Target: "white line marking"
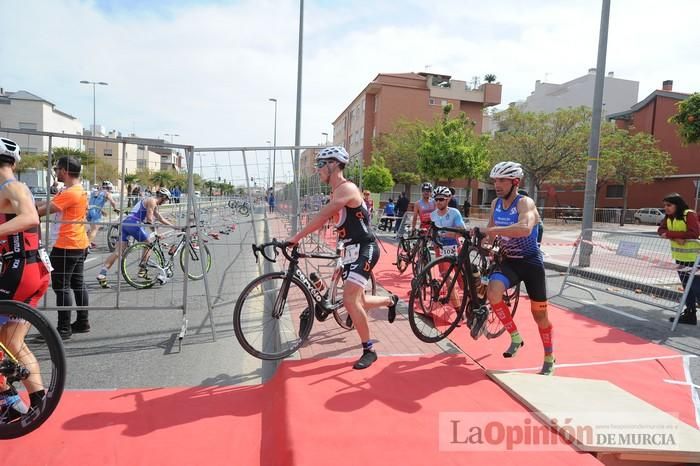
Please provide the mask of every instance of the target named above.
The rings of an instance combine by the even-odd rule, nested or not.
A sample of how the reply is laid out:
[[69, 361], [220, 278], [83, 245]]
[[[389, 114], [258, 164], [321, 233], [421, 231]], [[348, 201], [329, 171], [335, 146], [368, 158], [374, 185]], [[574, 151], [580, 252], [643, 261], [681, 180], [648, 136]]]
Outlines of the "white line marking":
[[582, 303], [601, 308], [611, 312], [619, 314], [635, 320], [642, 321], [648, 321], [648, 319], [637, 316], [611, 307], [596, 303], [596, 302], [588, 300], [580, 300]]
[[668, 379], [664, 379], [664, 382], [672, 384], [683, 385], [689, 386], [691, 387], [700, 389], [700, 385], [696, 385], [688, 382]]
[[692, 378], [690, 372], [690, 358], [696, 356], [692, 355], [685, 355], [684, 360], [684, 369], [686, 381], [691, 387], [691, 397], [694, 404], [696, 417], [696, 425], [700, 428], [700, 397], [697, 392], [693, 387], [698, 388], [698, 386], [692, 384]]
[[97, 259], [97, 257], [92, 257], [87, 259], [83, 262], [86, 263]]
[[[674, 355], [629, 359], [613, 360], [603, 361], [599, 361], [583, 363], [555, 364], [555, 368], [576, 367], [580, 367], [602, 365], [612, 364], [629, 363], [649, 361], [665, 359], [685, 358], [698, 357], [694, 355], [682, 355]], [[513, 372], [524, 371], [539, 370], [540, 366], [534, 367], [503, 370], [506, 372]]]

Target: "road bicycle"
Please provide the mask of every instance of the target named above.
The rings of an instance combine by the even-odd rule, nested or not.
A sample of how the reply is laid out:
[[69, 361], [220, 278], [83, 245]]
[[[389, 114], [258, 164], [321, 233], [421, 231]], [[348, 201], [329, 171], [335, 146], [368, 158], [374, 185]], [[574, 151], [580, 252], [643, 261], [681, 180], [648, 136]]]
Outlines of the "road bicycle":
[[[343, 303], [343, 282], [342, 278], [344, 247], [342, 243], [337, 246], [335, 254], [300, 253], [297, 246], [274, 239], [270, 242], [251, 246], [257, 262], [260, 254], [268, 261], [275, 262], [279, 251], [288, 261], [288, 270], [268, 273], [256, 278], [247, 285], [241, 293], [235, 305], [233, 317], [235, 335], [241, 345], [249, 354], [260, 359], [269, 360], [283, 359], [297, 351], [309, 337], [315, 319], [323, 321], [332, 313], [338, 325], [345, 329], [353, 329], [353, 323]], [[300, 259], [324, 259], [336, 261], [335, 267], [327, 294], [323, 294], [304, 273], [299, 266]], [[365, 293], [376, 294], [376, 281], [371, 273]]]
[[431, 257], [429, 245], [430, 233], [429, 229], [419, 229], [414, 231], [410, 234], [406, 233], [400, 239], [397, 248], [396, 265], [399, 272], [403, 273], [407, 268], [410, 263], [414, 276], [419, 275], [422, 270], [430, 261]]
[[[501, 335], [505, 330], [501, 322], [491, 310], [486, 299], [487, 279], [504, 257], [498, 238], [491, 247], [482, 245], [484, 236], [476, 227], [471, 235], [467, 230], [458, 228], [438, 227], [433, 225], [432, 230], [433, 242], [441, 246], [439, 235], [441, 231], [455, 233], [465, 239], [461, 247], [442, 248], [442, 255], [431, 261], [418, 277], [414, 278], [408, 306], [408, 320], [414, 334], [424, 342], [434, 343], [446, 337], [464, 320], [472, 338], [477, 340], [482, 334], [489, 338], [495, 338]], [[515, 315], [519, 301], [520, 283], [504, 292], [504, 300], [511, 309], [511, 315]]]
[[228, 202], [228, 206], [242, 216], [246, 217], [250, 215], [251, 210], [250, 205], [248, 201], [237, 199], [230, 199]]
[[[20, 416], [14, 409], [11, 414], [0, 409], [0, 439], [12, 439], [28, 434], [43, 424], [51, 415], [60, 401], [64, 388], [66, 377], [66, 365], [65, 354], [62, 342], [56, 330], [43, 315], [25, 303], [9, 300], [0, 302], [0, 391], [9, 390], [8, 386], [14, 388], [21, 400], [22, 406], [28, 410]], [[38, 403], [31, 404], [28, 390], [34, 392], [44, 389], [45, 395]], [[23, 340], [17, 333], [23, 331], [28, 330]]]
[[[183, 272], [187, 271], [188, 279], [197, 280], [204, 278], [204, 274], [209, 272], [212, 264], [211, 254], [208, 247], [193, 233], [187, 241], [185, 228], [175, 234], [176, 242], [170, 245], [162, 242], [160, 236], [156, 235], [152, 242], [135, 242], [124, 251], [120, 266], [122, 275], [126, 282], [134, 288], [141, 289], [152, 287], [156, 283], [163, 284], [173, 277], [175, 257], [179, 255], [179, 263]], [[186, 270], [186, 260], [189, 255], [189, 263]], [[204, 264], [204, 273], [202, 271], [202, 260]]]
[[[117, 245], [121, 240], [119, 232], [119, 225], [120, 225], [125, 214], [120, 214], [117, 223], [110, 225], [106, 232], [107, 244], [108, 248], [110, 252], [114, 252]], [[133, 244], [134, 240], [132, 237], [129, 237], [128, 242], [129, 245]]]

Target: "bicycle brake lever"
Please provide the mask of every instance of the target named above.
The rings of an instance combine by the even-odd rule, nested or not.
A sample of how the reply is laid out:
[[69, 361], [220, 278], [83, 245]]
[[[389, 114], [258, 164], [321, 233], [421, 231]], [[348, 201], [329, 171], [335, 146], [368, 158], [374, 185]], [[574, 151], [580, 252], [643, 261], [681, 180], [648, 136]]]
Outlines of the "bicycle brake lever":
[[258, 250], [255, 244], [253, 244], [252, 247], [256, 262], [257, 263], [259, 263]]

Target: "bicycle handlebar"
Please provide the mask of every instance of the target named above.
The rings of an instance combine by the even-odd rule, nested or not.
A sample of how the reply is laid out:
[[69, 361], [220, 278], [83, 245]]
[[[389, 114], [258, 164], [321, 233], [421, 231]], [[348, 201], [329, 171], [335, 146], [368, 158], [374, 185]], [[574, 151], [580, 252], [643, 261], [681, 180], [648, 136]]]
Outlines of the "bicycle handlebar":
[[[253, 244], [252, 247], [257, 263], [259, 258], [257, 253], [260, 253], [267, 260], [274, 263], [278, 255], [277, 250], [281, 250], [283, 255], [290, 261], [294, 260], [293, 255], [295, 257], [298, 245], [284, 241], [279, 241], [273, 237], [272, 241], [258, 245]], [[264, 250], [269, 246], [273, 246], [273, 250], [275, 254], [274, 257], [269, 257]], [[292, 255], [289, 254], [288, 249], [291, 245], [292, 249]]]

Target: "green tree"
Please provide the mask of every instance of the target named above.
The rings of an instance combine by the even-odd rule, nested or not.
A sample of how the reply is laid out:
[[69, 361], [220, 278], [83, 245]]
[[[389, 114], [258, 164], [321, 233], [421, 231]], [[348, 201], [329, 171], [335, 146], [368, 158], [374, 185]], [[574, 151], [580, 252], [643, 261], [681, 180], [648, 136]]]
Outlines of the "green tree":
[[449, 185], [455, 179], [471, 179], [483, 176], [489, 165], [488, 159], [487, 138], [476, 134], [474, 130], [474, 122], [468, 119], [462, 111], [456, 118], [448, 118], [453, 106], [448, 104], [443, 109], [443, 116], [435, 120], [433, 126], [424, 130], [424, 139], [418, 150], [418, 171], [435, 180], [447, 180]]
[[418, 158], [418, 150], [424, 139], [424, 132], [427, 128], [425, 122], [400, 119], [395, 126], [393, 132], [381, 134], [374, 139], [372, 157], [383, 159], [385, 165], [390, 171], [395, 182], [405, 186], [404, 190], [410, 197], [410, 185], [421, 183], [421, 174], [417, 172]]
[[394, 186], [394, 182], [390, 170], [382, 164], [380, 160], [376, 160], [371, 166], [365, 168], [363, 172], [363, 187], [371, 192], [380, 193], [387, 191]]
[[217, 186], [217, 182], [210, 180], [208, 180], [204, 182], [204, 187], [206, 187], [209, 191], [209, 197], [212, 197], [213, 195], [213, 189]]
[[47, 165], [48, 159], [46, 154], [38, 153], [22, 153], [20, 162], [17, 165], [15, 171], [16, 171], [18, 180], [21, 180], [21, 174], [26, 171], [32, 169], [48, 169]]
[[153, 184], [162, 187], [170, 188], [175, 178], [173, 172], [166, 170], [161, 170], [152, 173], [148, 179]]
[[685, 144], [690, 144], [700, 142], [700, 93], [695, 93], [686, 99], [677, 103], [678, 108], [678, 112], [668, 120], [678, 126], [678, 133]]
[[492, 83], [496, 81], [496, 79], [497, 79], [495, 74], [486, 74], [484, 77], [484, 81], [488, 83]]
[[628, 188], [630, 183], [651, 183], [658, 176], [671, 175], [676, 171], [676, 167], [672, 165], [670, 154], [659, 149], [656, 141], [651, 134], [640, 132], [632, 134], [625, 130], [607, 128], [601, 139], [600, 163], [598, 173], [598, 184], [621, 184], [623, 188], [623, 214], [620, 218], [620, 226], [624, 225], [627, 202]]
[[492, 163], [509, 160], [521, 163], [526, 173], [530, 194], [537, 200], [539, 190], [543, 182], [566, 184], [583, 179], [585, 174], [581, 169], [580, 162], [586, 155], [591, 116], [590, 110], [584, 107], [561, 109], [551, 113], [524, 112], [513, 105], [496, 116], [502, 130], [495, 134], [489, 145]]

